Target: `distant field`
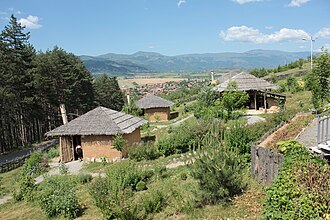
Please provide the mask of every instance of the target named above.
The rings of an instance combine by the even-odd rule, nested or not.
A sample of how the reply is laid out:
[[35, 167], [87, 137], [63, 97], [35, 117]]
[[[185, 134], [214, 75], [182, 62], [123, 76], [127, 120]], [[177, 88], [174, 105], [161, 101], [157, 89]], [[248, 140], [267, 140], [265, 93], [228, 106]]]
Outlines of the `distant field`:
[[186, 78], [135, 78], [131, 79], [126, 79], [118, 80], [119, 84], [122, 85], [127, 85], [132, 83], [135, 82], [140, 85], [151, 84], [162, 83], [174, 81], [174, 82], [178, 82], [188, 79]]

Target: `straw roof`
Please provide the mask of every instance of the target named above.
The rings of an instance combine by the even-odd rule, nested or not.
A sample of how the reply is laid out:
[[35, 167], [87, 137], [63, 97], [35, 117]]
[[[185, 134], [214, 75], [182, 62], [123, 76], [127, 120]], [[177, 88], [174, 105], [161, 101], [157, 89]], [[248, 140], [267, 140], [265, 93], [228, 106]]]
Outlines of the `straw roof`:
[[228, 73], [223, 75], [218, 79], [220, 82], [220, 83], [224, 82], [229, 79], [239, 74], [235, 72], [230, 72]]
[[240, 73], [225, 81], [213, 88], [214, 91], [222, 92], [226, 90], [229, 83], [232, 82], [236, 82], [238, 91], [259, 90], [257, 91], [269, 89], [268, 90], [279, 88], [277, 87], [279, 86], [270, 83], [263, 79], [258, 78], [250, 74], [243, 72]]
[[136, 103], [139, 108], [143, 109], [156, 108], [160, 108], [169, 107], [175, 104], [172, 102], [157, 96], [150, 94], [149, 94], [137, 101], [137, 103]]
[[78, 135], [107, 135], [126, 134], [131, 133], [140, 126], [148, 122], [141, 118], [133, 116], [128, 114], [103, 107], [98, 107], [80, 116], [66, 124], [56, 128], [54, 130], [50, 131], [45, 134], [47, 136], [55, 136]]

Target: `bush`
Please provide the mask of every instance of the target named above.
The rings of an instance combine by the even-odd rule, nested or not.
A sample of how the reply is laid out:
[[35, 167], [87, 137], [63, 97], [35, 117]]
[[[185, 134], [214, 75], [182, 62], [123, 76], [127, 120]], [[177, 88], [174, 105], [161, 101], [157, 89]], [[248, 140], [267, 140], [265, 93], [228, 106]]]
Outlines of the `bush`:
[[68, 219], [72, 219], [78, 216], [81, 211], [81, 208], [75, 192], [74, 182], [66, 177], [58, 176], [53, 176], [45, 179], [45, 183], [43, 183], [42, 188], [40, 194], [40, 204], [41, 208], [45, 214], [49, 217], [53, 217], [61, 215]]
[[17, 201], [25, 200], [29, 201], [33, 201], [35, 197], [35, 193], [34, 193], [37, 187], [35, 184], [35, 181], [32, 175], [28, 174], [22, 173], [19, 178], [18, 181], [18, 189], [16, 189], [13, 193], [13, 198]]
[[137, 204], [133, 203], [133, 193], [130, 188], [126, 188], [122, 189], [121, 187], [115, 186], [111, 186], [109, 180], [106, 178], [97, 178], [95, 182], [91, 184], [90, 193], [93, 197], [95, 204], [101, 211], [105, 219], [139, 219], [138, 216]]
[[307, 149], [302, 146], [296, 141], [290, 141], [282, 142], [279, 147], [284, 153], [285, 157], [283, 166], [273, 185], [267, 190], [267, 195], [264, 207], [264, 211], [266, 219], [325, 219], [326, 215], [330, 213], [330, 168], [327, 164], [326, 161], [310, 155]]
[[63, 175], [69, 174], [68, 173], [68, 167], [64, 164], [66, 163], [61, 162], [59, 165], [59, 173]]
[[149, 190], [151, 191], [147, 191], [146, 194], [143, 195], [142, 201], [143, 213], [141, 216], [145, 216], [148, 214], [160, 212], [166, 205], [166, 197], [163, 191], [157, 190]]
[[54, 147], [52, 148], [50, 148], [47, 153], [47, 157], [48, 159], [52, 159], [59, 156], [59, 152], [58, 148]]
[[153, 160], [159, 158], [161, 155], [157, 148], [154, 144], [149, 142], [150, 143], [141, 143], [134, 145], [128, 149], [128, 157], [133, 160], [137, 161], [148, 160]]
[[165, 156], [171, 155], [177, 153], [183, 153], [189, 151], [189, 148], [199, 142], [200, 140], [206, 132], [208, 128], [207, 124], [193, 119], [192, 120], [188, 120], [183, 123], [177, 127], [171, 128], [170, 133], [162, 136], [157, 140], [156, 146], [161, 154]]
[[[204, 204], [213, 204], [218, 202], [227, 200], [233, 196], [241, 193], [247, 185], [245, 180], [246, 170], [246, 165], [243, 161], [243, 157], [238, 153], [237, 149], [226, 146], [215, 136], [209, 133], [203, 141], [203, 149], [198, 149], [191, 173], [194, 178], [198, 180], [201, 193], [200, 203]], [[215, 130], [211, 133], [221, 133]], [[214, 128], [212, 129], [219, 129], [219, 128]], [[220, 128], [221, 130], [225, 128]]]
[[92, 178], [93, 178], [91, 174], [87, 174], [81, 173], [77, 175], [77, 179], [79, 183], [83, 184], [91, 182]]
[[126, 141], [121, 135], [118, 135], [114, 136], [113, 142], [114, 148], [121, 152], [123, 150], [127, 143], [127, 139]]
[[32, 153], [28, 159], [25, 163], [22, 168], [22, 173], [23, 175], [27, 174], [32, 175], [37, 175], [41, 173], [42, 172], [42, 168], [41, 164], [43, 156], [43, 154], [39, 151]]
[[139, 181], [136, 186], [136, 190], [138, 191], [142, 191], [147, 189], [146, 184], [144, 181]]
[[248, 158], [250, 158], [251, 140], [250, 132], [249, 131], [244, 124], [237, 121], [235, 121], [229, 128], [229, 130], [226, 130], [225, 135], [225, 142], [228, 147], [233, 148], [237, 148], [239, 153], [246, 156]]

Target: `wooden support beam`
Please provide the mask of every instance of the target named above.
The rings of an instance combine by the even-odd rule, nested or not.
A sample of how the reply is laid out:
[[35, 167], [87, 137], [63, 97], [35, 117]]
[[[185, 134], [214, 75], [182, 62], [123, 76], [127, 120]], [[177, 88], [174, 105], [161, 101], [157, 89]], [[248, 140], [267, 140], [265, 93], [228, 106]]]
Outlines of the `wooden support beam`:
[[267, 95], [267, 90], [265, 90], [264, 95], [264, 112], [267, 113], [267, 99], [266, 101]]
[[254, 91], [254, 100], [255, 110], [258, 110], [257, 105], [257, 91]]

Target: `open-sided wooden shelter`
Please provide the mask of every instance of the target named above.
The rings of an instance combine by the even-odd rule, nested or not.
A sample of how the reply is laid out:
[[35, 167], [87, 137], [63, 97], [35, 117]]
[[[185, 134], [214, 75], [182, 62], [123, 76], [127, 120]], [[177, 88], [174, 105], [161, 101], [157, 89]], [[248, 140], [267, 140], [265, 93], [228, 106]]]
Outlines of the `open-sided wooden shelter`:
[[[46, 136], [51, 137], [56, 136], [60, 138], [60, 155], [62, 163], [78, 159], [74, 149], [78, 145], [82, 146], [84, 158], [94, 159], [101, 158], [107, 158], [110, 160], [117, 158], [121, 158], [126, 155], [127, 147], [130, 147], [134, 143], [141, 142], [140, 130], [140, 126], [148, 122], [144, 119], [103, 107], [98, 107], [65, 124], [50, 131], [45, 134]], [[127, 145], [121, 153], [113, 147], [113, 139], [115, 135], [122, 135], [123, 139], [127, 140]]]
[[137, 106], [143, 110], [145, 115], [147, 115], [149, 121], [166, 121], [170, 119], [170, 108], [174, 103], [170, 101], [154, 95], [150, 94], [147, 95], [136, 102]]
[[228, 84], [232, 82], [236, 82], [238, 92], [239, 91], [246, 91], [249, 95], [250, 99], [248, 104], [250, 109], [260, 110], [259, 108], [266, 110], [273, 106], [279, 106], [281, 102], [285, 103], [286, 97], [285, 95], [271, 92], [271, 90], [277, 89], [278, 87], [277, 85], [270, 83], [263, 79], [259, 78], [247, 73], [243, 72], [238, 74], [233, 74], [229, 78], [224, 77], [225, 81], [222, 82], [218, 85], [213, 88], [213, 90], [221, 93], [227, 90]]

